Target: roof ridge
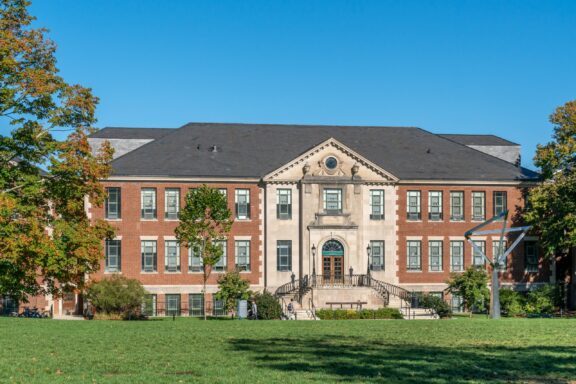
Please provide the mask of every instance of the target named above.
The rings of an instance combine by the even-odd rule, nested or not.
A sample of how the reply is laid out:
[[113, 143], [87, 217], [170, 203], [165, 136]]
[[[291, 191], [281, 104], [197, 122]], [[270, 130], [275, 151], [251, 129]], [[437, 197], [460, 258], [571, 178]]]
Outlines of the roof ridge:
[[387, 128], [410, 129], [421, 129], [420, 127], [412, 126], [392, 126], [370, 125], [350, 125], [328, 124], [302, 124], [284, 123], [280, 124], [276, 123], [249, 123], [227, 122], [189, 122], [180, 127], [181, 128], [192, 126], [207, 126], [211, 125], [228, 126], [232, 125], [237, 126], [252, 126], [275, 127], [289, 127], [294, 128], [317, 127], [324, 127], [328, 128], [333, 127], [356, 128]]

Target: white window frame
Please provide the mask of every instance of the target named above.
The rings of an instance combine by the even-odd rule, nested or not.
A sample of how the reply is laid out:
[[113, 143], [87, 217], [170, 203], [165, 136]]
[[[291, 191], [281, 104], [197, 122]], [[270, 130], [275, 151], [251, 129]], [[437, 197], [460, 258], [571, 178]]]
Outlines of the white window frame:
[[[484, 221], [486, 216], [486, 193], [482, 191], [475, 191], [471, 193], [472, 204], [472, 221]], [[481, 202], [482, 205], [476, 204], [477, 202]], [[481, 215], [477, 214], [481, 212]]]
[[[157, 272], [157, 240], [141, 240], [141, 272]], [[146, 261], [151, 261], [150, 264]]]
[[165, 218], [169, 220], [178, 220], [178, 215], [180, 208], [180, 188], [166, 188], [165, 191]]
[[[106, 251], [105, 256], [105, 272], [114, 273], [121, 272], [121, 240], [106, 240], [106, 244], [105, 249]], [[110, 262], [114, 259], [114, 263]], [[111, 251], [114, 250], [114, 252]]]
[[406, 203], [407, 213], [407, 220], [412, 221], [417, 221], [421, 220], [421, 191], [417, 190], [407, 191], [407, 199]]
[[[106, 195], [105, 208], [105, 218], [109, 220], [117, 220], [121, 219], [121, 187], [109, 187], [105, 189], [107, 193]], [[114, 199], [111, 199], [111, 196], [114, 196]]]
[[235, 189], [235, 208], [236, 218], [239, 220], [246, 220], [250, 219], [250, 189]]
[[370, 255], [370, 271], [385, 271], [385, 242], [382, 240], [371, 240], [370, 243], [371, 250]]
[[[464, 252], [465, 252], [464, 241], [456, 240], [452, 240], [450, 243], [450, 272], [460, 272], [464, 271], [464, 259], [465, 261]], [[460, 254], [456, 255], [454, 251], [455, 249], [459, 249]], [[459, 263], [455, 262], [457, 256]]]
[[292, 218], [292, 189], [277, 189], [277, 219], [282, 220], [288, 220]]
[[[503, 212], [507, 209], [507, 192], [505, 191], [493, 191], [493, 212], [494, 216], [496, 216]], [[501, 200], [498, 204], [497, 201], [498, 199], [502, 199]]]
[[227, 269], [227, 241], [225, 240], [217, 240], [219, 241], [214, 241], [214, 245], [220, 245], [223, 251], [221, 256], [217, 263], [213, 266], [213, 271], [218, 272], [225, 272]]
[[[450, 191], [450, 210], [451, 208], [450, 217], [450, 221], [464, 221], [464, 191]], [[456, 214], [455, 209], [457, 207], [460, 212]], [[455, 200], [459, 200], [459, 204], [455, 204]]]
[[277, 240], [277, 271], [292, 271], [292, 240]]
[[[370, 190], [370, 220], [384, 220], [385, 216], [384, 210], [385, 198], [385, 191], [380, 189], [376, 190]], [[379, 201], [374, 200], [380, 200]]]
[[431, 221], [442, 221], [443, 217], [443, 201], [442, 203], [443, 195], [443, 191], [428, 191], [428, 219]]
[[[481, 254], [477, 252], [475, 247], [472, 247], [472, 265], [481, 267], [485, 267], [486, 263], [485, 259]], [[482, 240], [473, 240], [474, 244], [481, 249], [483, 254], [486, 254], [486, 241]]]
[[201, 257], [200, 256], [200, 251], [198, 247], [195, 251], [193, 248], [188, 248], [188, 271], [191, 272], [202, 272], [203, 270], [203, 262]]
[[343, 192], [341, 188], [323, 188], [323, 205], [325, 213], [330, 214], [341, 214], [343, 210], [342, 209], [342, 198]]
[[177, 240], [165, 240], [165, 272], [180, 272], [181, 267], [180, 262], [180, 246]]
[[156, 188], [141, 188], [141, 219], [148, 220], [155, 220], [157, 217], [157, 203], [156, 198], [157, 200]]
[[443, 241], [439, 240], [431, 240], [428, 242], [429, 254], [429, 271], [434, 272], [443, 272]]
[[235, 240], [235, 265], [238, 271], [251, 271], [250, 254], [250, 240]]
[[421, 240], [407, 240], [406, 247], [407, 253], [406, 251], [407, 259], [407, 271], [422, 271], [422, 263]]

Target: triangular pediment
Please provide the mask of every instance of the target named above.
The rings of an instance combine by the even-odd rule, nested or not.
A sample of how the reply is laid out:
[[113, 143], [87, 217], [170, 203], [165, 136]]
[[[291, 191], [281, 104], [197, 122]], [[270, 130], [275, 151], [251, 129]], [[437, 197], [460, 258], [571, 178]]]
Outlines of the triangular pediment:
[[296, 158], [266, 175], [262, 180], [273, 182], [285, 182], [296, 181], [306, 177], [331, 178], [348, 178], [367, 182], [382, 183], [395, 183], [398, 178], [333, 138], [331, 138], [308, 150]]

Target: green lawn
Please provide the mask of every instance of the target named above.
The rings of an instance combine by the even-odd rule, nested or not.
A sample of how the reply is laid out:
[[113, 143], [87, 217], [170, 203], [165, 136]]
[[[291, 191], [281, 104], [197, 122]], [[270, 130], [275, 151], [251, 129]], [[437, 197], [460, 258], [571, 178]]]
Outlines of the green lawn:
[[342, 382], [461, 383], [484, 382], [562, 383], [576, 380], [576, 320], [536, 319], [505, 319], [500, 321], [460, 319], [439, 321], [369, 320], [331, 321], [206, 321], [184, 318], [135, 322], [113, 321], [62, 321], [35, 319], [0, 318], [0, 383], [261, 383]]

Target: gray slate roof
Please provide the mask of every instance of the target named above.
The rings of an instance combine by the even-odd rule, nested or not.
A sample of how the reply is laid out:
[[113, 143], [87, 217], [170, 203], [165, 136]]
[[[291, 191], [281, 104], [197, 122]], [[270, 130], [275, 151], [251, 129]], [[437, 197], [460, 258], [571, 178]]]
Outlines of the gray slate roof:
[[[133, 176], [251, 177], [258, 178], [262, 177], [330, 138], [337, 140], [402, 180], [460, 180], [505, 181], [537, 178], [537, 174], [529, 170], [517, 167], [507, 162], [419, 128], [406, 127], [280, 125], [214, 123], [190, 123], [112, 161], [114, 175]], [[218, 148], [217, 153], [210, 150], [215, 144]], [[137, 134], [141, 134], [142, 129], [138, 129]], [[98, 132], [103, 134], [107, 129]]]
[[463, 134], [439, 134], [437, 135], [446, 138], [464, 145], [492, 146], [519, 146], [519, 144], [510, 141], [494, 135], [477, 135], [469, 134], [471, 135]]
[[89, 136], [92, 138], [119, 139], [157, 139], [173, 131], [173, 128], [138, 128], [116, 127], [106, 127]]

